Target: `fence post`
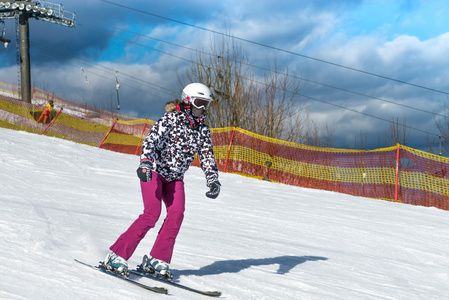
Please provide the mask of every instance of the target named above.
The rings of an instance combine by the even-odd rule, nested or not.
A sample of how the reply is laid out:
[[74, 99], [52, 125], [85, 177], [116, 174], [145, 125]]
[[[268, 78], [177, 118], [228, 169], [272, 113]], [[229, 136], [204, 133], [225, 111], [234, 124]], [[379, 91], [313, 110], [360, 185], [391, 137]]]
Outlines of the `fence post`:
[[99, 145], [98, 148], [100, 148], [110, 133], [116, 124], [118, 119], [115, 119], [112, 125], [107, 133]]
[[225, 165], [224, 172], [226, 172], [227, 168], [228, 161], [230, 153], [230, 152], [233, 142], [234, 135], [235, 131], [235, 127], [233, 127], [232, 135], [231, 138], [229, 146], [227, 155]]
[[141, 141], [146, 128], [147, 122], [148, 124], [148, 119], [146, 119], [146, 121], [142, 130], [141, 136], [140, 137], [139, 142], [136, 149], [135, 155], [139, 154], [138, 153], [139, 148], [141, 145]]
[[57, 114], [55, 116], [50, 122], [48, 125], [41, 134], [42, 135], [44, 134], [56, 119], [59, 115], [63, 109], [63, 107], [61, 107], [61, 108]]
[[395, 202], [397, 202], [398, 198], [398, 185], [399, 167], [399, 161], [400, 145], [401, 144], [397, 143], [397, 147], [396, 164], [396, 170], [395, 187]]

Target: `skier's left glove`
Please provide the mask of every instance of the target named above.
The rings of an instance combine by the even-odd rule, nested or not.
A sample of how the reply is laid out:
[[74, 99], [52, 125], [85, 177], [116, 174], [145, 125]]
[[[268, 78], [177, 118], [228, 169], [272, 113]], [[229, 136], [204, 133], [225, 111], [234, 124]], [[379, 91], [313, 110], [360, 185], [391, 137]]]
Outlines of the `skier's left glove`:
[[217, 180], [209, 185], [210, 191], [206, 192], [206, 196], [213, 199], [217, 198], [220, 192], [220, 187], [221, 185]]
[[147, 182], [151, 181], [152, 177], [152, 174], [151, 165], [150, 161], [144, 160], [143, 160], [136, 171], [138, 176], [142, 182]]

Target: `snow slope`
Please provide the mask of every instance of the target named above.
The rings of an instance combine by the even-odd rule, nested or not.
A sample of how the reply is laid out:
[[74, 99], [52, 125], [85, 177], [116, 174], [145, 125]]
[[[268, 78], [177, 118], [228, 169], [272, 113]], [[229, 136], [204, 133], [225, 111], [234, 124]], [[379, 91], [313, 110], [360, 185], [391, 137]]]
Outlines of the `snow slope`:
[[[449, 212], [432, 208], [419, 207], [261, 181], [231, 174], [221, 174], [222, 192], [218, 199], [212, 200], [203, 196], [207, 189], [201, 169], [191, 167], [186, 176], [187, 207], [184, 223], [178, 238], [171, 268], [180, 283], [203, 289], [221, 290], [225, 299], [449, 299]], [[170, 296], [154, 294], [119, 280], [94, 271], [74, 262], [74, 258], [93, 263], [103, 260], [110, 246], [141, 212], [142, 206], [138, 179], [135, 173], [139, 157], [95, 148], [59, 139], [0, 128], [0, 259], [2, 266], [0, 277], [0, 299], [204, 299], [208, 298], [169, 286]], [[129, 262], [130, 266], [137, 265], [142, 257], [150, 248], [163, 219], [163, 214], [157, 227], [149, 232]], [[162, 285], [147, 279], [141, 279], [145, 284]]]

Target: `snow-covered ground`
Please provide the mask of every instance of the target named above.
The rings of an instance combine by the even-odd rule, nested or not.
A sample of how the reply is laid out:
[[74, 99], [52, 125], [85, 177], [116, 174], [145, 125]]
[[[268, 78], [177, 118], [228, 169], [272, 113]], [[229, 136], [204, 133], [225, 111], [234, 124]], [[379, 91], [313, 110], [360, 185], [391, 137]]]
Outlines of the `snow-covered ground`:
[[[214, 201], [203, 196], [207, 190], [202, 172], [197, 168], [191, 168], [186, 175], [187, 208], [184, 222], [176, 244], [171, 268], [178, 282], [202, 289], [221, 290], [225, 299], [449, 299], [449, 212], [432, 208], [412, 206], [318, 190], [301, 188], [261, 181], [231, 174], [221, 174], [222, 192]], [[85, 267], [75, 262], [75, 258], [94, 264], [104, 259], [109, 247], [142, 211], [139, 182], [135, 172], [138, 164], [138, 156], [121, 154], [59, 139], [0, 128], [0, 299], [204, 299], [209, 298], [172, 287], [168, 296], [155, 294]], [[137, 265], [150, 248], [163, 219], [163, 214], [157, 227], [149, 232], [129, 262], [130, 266]], [[156, 281], [140, 279], [143, 283], [164, 286]]]

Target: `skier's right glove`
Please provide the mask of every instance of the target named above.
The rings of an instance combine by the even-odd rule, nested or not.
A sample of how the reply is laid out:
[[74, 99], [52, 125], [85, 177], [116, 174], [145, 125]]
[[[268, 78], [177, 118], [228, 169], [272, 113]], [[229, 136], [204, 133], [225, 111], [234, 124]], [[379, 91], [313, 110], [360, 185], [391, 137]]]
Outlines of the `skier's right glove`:
[[210, 191], [206, 192], [206, 196], [209, 198], [213, 199], [217, 198], [220, 192], [220, 188], [221, 184], [217, 181], [215, 182], [214, 182], [209, 185]]
[[152, 177], [151, 164], [151, 162], [146, 160], [142, 160], [137, 170], [136, 171], [138, 176], [142, 182], [147, 182], [151, 181]]

